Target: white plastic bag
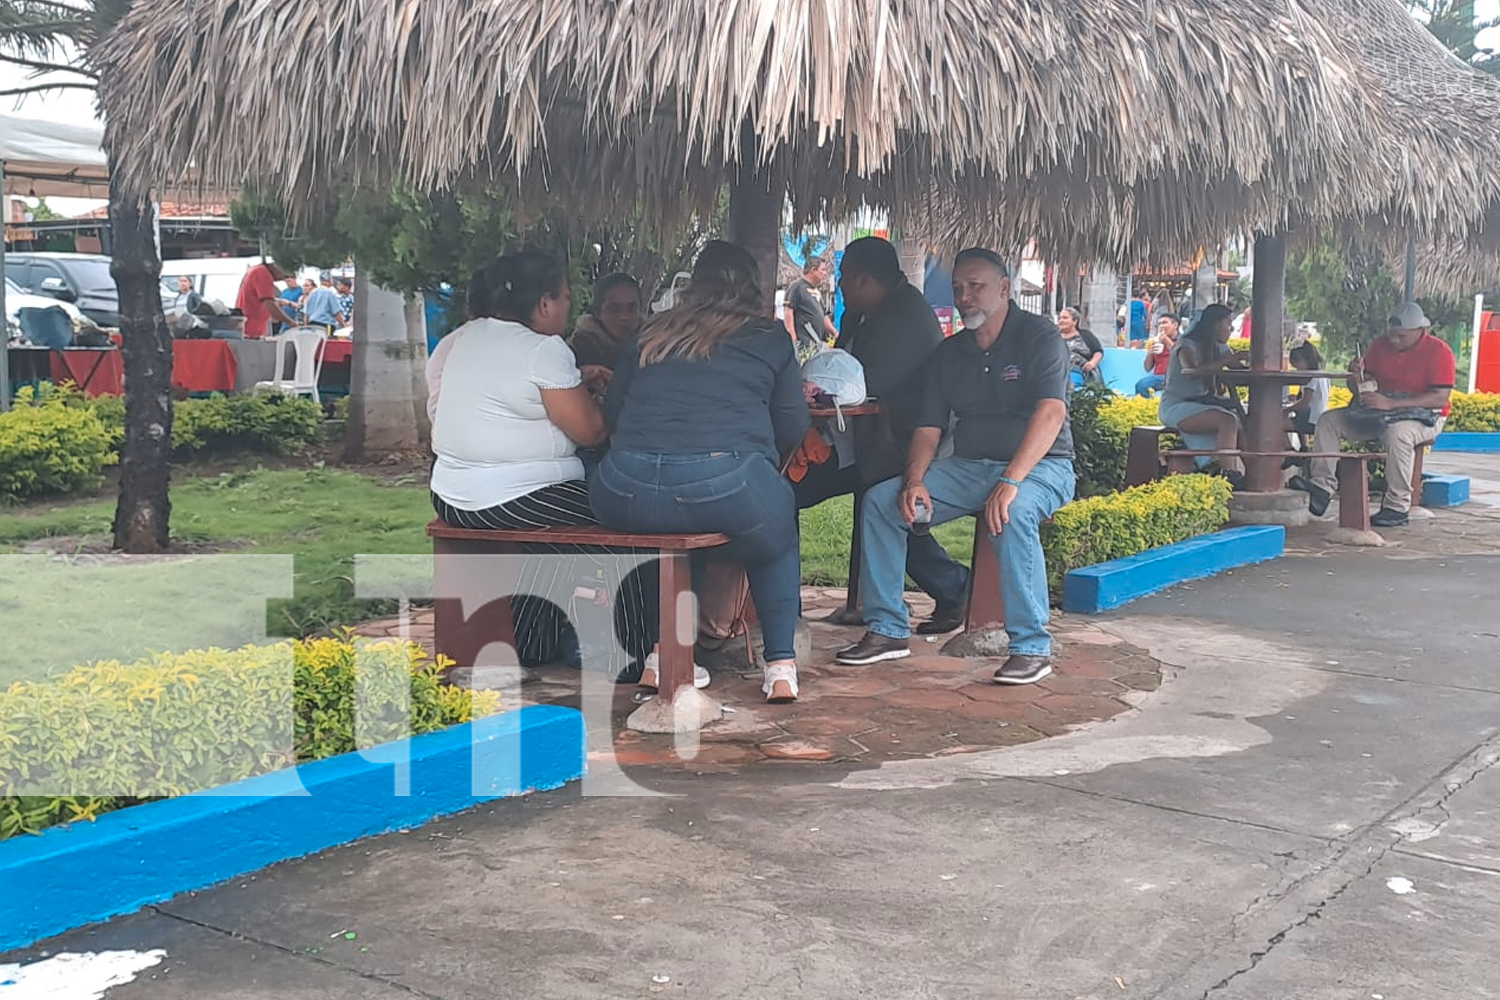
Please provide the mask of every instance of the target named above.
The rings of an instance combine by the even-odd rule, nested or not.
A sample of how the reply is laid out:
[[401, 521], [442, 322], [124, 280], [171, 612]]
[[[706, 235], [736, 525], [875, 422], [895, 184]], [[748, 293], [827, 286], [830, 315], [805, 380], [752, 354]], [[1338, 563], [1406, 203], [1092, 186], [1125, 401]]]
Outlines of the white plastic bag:
[[833, 348], [822, 351], [807, 360], [802, 367], [803, 381], [812, 383], [821, 391], [833, 398], [838, 415], [838, 427], [840, 431], [845, 429], [841, 407], [860, 405], [867, 400], [867, 391], [862, 364], [845, 350]]

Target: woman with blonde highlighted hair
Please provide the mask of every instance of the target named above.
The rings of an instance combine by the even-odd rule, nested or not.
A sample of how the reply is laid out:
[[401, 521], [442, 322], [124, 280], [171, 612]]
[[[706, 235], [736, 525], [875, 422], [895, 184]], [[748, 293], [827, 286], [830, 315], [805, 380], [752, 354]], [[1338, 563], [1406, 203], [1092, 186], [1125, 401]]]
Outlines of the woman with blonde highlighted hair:
[[[603, 407], [612, 435], [612, 448], [590, 481], [590, 498], [602, 524], [632, 532], [724, 532], [732, 542], [711, 554], [744, 563], [765, 639], [764, 692], [771, 703], [795, 701], [798, 689], [793, 637], [800, 612], [800, 564], [796, 502], [790, 482], [779, 472], [782, 460], [802, 442], [810, 422], [792, 342], [768, 312], [755, 260], [740, 246], [713, 240], [700, 255], [678, 306], [653, 318], [624, 346]], [[655, 686], [657, 675], [649, 661], [642, 686]]]

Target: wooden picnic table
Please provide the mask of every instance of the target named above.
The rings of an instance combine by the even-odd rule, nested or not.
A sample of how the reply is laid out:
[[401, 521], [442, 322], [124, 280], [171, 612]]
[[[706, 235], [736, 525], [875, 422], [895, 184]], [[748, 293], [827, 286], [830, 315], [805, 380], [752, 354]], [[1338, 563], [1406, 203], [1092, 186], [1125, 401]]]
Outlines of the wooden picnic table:
[[[1278, 463], [1269, 453], [1281, 450], [1284, 445], [1284, 435], [1282, 419], [1282, 388], [1302, 384], [1323, 376], [1336, 381], [1349, 378], [1348, 372], [1267, 368], [1225, 369], [1215, 375], [1219, 384], [1233, 388], [1245, 386], [1250, 389], [1250, 404], [1247, 408], [1237, 392], [1230, 395], [1241, 418], [1247, 453], [1245, 473], [1245, 489], [1249, 492], [1268, 492], [1282, 488]], [[1270, 400], [1265, 394], [1273, 389], [1277, 390], [1275, 398]]]

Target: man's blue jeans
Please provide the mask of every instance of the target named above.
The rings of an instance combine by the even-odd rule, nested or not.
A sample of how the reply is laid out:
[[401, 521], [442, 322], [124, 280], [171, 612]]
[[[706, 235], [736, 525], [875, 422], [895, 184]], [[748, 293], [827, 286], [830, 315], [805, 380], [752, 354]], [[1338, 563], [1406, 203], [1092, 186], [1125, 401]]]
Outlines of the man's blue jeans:
[[1136, 385], [1135, 392], [1138, 397], [1151, 398], [1153, 391], [1161, 391], [1164, 387], [1166, 379], [1164, 375], [1150, 374], [1139, 380]]
[[[997, 556], [1011, 654], [1050, 656], [1052, 638], [1046, 627], [1050, 616], [1046, 570], [1040, 536], [1040, 524], [1073, 498], [1077, 481], [1071, 460], [1043, 459], [1024, 480], [1010, 508], [1010, 523], [992, 540]], [[899, 511], [900, 479], [878, 483], [866, 494], [863, 511], [861, 595], [868, 630], [897, 640], [910, 637], [910, 628], [903, 602], [904, 566], [909, 529]], [[933, 526], [981, 511], [1008, 466], [1004, 462], [954, 457], [933, 462], [923, 481], [933, 500]]]
[[795, 630], [800, 614], [800, 559], [796, 505], [791, 485], [766, 456], [757, 453], [657, 454], [610, 450], [590, 480], [590, 502], [603, 525], [636, 533], [723, 532], [732, 538], [726, 546], [694, 554], [695, 577], [706, 557], [742, 561], [761, 624], [766, 662], [795, 659]]

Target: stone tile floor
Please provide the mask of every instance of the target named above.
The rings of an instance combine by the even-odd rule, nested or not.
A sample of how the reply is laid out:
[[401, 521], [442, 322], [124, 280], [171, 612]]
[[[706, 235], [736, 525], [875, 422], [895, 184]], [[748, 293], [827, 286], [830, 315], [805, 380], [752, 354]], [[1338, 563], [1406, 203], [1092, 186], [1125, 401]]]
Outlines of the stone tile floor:
[[[695, 740], [643, 734], [626, 729], [623, 721], [636, 706], [634, 686], [608, 686], [602, 700], [610, 700], [609, 713], [588, 710], [590, 760], [623, 766], [655, 765], [698, 772], [732, 771], [772, 763], [834, 762], [849, 766], [874, 766], [884, 761], [972, 752], [1040, 740], [1105, 720], [1124, 711], [1161, 682], [1160, 665], [1142, 651], [1125, 644], [1079, 616], [1059, 615], [1054, 624], [1059, 643], [1053, 675], [1037, 685], [1004, 688], [991, 682], [999, 659], [962, 659], [940, 655], [944, 641], [913, 637], [913, 657], [864, 667], [841, 667], [833, 664], [833, 652], [862, 635], [862, 628], [833, 625], [821, 620], [844, 603], [843, 589], [804, 587], [804, 613], [812, 633], [813, 655], [800, 667], [801, 699], [792, 706], [768, 706], [762, 698], [758, 668], [716, 669], [709, 693], [727, 708], [724, 719], [706, 726]], [[581, 706], [580, 672], [564, 666], [539, 669], [539, 680], [520, 687], [522, 702]], [[431, 609], [413, 609], [408, 636], [432, 650]], [[357, 631], [367, 636], [399, 636], [402, 624], [395, 619], [370, 622]], [[931, 611], [918, 595], [911, 595], [919, 621]]]

